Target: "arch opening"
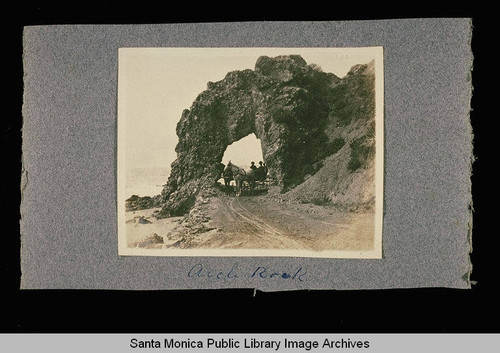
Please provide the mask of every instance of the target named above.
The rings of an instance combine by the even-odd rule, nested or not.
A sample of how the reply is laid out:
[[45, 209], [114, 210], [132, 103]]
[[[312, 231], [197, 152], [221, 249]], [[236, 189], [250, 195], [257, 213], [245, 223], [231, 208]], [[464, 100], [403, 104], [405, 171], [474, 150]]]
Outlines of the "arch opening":
[[[225, 166], [230, 162], [235, 165], [246, 170], [252, 168], [252, 162], [253, 164], [253, 169], [259, 167], [264, 161], [262, 150], [261, 140], [257, 138], [254, 133], [251, 133], [246, 136], [234, 142], [226, 147], [221, 160], [222, 165]], [[221, 184], [235, 186], [235, 181], [230, 177], [231, 181], [227, 184], [228, 178], [224, 183], [224, 178], [222, 177], [218, 180]], [[260, 167], [259, 172], [260, 174], [261, 169]]]
[[259, 140], [253, 132], [245, 137], [227, 146], [222, 158], [222, 163], [226, 165], [230, 161], [234, 164], [246, 169], [250, 167], [252, 161], [258, 166], [260, 160], [264, 162], [260, 138]]

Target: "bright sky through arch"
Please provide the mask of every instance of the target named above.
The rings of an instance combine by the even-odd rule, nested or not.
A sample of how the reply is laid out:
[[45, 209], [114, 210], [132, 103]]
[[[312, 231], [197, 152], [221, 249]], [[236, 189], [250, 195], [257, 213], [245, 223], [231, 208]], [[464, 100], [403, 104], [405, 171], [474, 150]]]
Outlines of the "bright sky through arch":
[[253, 160], [258, 167], [260, 161], [264, 161], [262, 154], [261, 143], [259, 139], [253, 133], [235, 142], [227, 147], [222, 160], [222, 163], [226, 165], [230, 161], [234, 164], [240, 167], [244, 168], [248, 168]]

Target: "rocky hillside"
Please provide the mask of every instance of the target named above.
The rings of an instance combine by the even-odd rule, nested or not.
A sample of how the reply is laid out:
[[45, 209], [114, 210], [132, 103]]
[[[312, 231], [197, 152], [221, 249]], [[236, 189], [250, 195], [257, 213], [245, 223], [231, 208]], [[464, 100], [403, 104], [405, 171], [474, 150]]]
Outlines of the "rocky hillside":
[[329, 91], [329, 118], [325, 131], [330, 143], [334, 143], [339, 147], [338, 151], [324, 159], [321, 167], [315, 175], [306, 176], [306, 180], [283, 196], [288, 199], [321, 205], [326, 204], [334, 205], [342, 209], [355, 210], [368, 210], [373, 208], [375, 199], [374, 179], [375, 175], [375, 104], [374, 89], [375, 79], [373, 62], [366, 65], [356, 65], [349, 72], [334, 88]]
[[162, 207], [159, 217], [174, 216], [184, 214], [192, 208], [199, 193], [212, 187], [219, 174], [217, 168], [228, 145], [252, 133], [261, 140], [263, 157], [269, 168], [269, 172], [286, 198], [306, 202], [369, 206], [372, 199], [374, 140], [374, 72], [373, 63], [354, 66], [345, 78], [341, 79], [331, 73], [325, 73], [313, 63], [308, 64], [301, 56], [291, 55], [272, 58], [264, 56], [258, 59], [254, 70], [230, 71], [222, 81], [208, 82], [206, 90], [200, 93], [189, 109], [184, 111], [177, 126], [178, 144], [176, 148], [177, 158], [172, 164], [172, 170], [166, 186], [158, 200]]

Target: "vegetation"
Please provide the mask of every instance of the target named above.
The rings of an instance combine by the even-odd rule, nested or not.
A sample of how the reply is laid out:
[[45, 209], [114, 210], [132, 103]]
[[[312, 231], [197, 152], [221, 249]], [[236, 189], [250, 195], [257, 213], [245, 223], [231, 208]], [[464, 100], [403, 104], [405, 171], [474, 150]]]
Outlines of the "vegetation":
[[354, 140], [350, 144], [350, 159], [347, 167], [352, 173], [362, 167], [365, 167], [369, 159], [373, 158], [375, 151], [373, 140], [368, 138], [366, 135], [360, 138]]

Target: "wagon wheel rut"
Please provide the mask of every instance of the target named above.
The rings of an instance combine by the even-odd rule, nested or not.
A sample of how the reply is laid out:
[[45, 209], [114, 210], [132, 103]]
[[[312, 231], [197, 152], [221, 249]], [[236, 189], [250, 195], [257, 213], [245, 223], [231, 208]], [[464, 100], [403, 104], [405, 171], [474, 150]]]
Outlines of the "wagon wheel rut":
[[260, 238], [277, 246], [285, 248], [306, 249], [306, 247], [289, 235], [285, 234], [269, 224], [266, 221], [249, 210], [244, 206], [239, 198], [233, 198], [228, 203], [230, 210], [239, 218], [241, 222], [245, 223], [257, 230], [254, 234]]

